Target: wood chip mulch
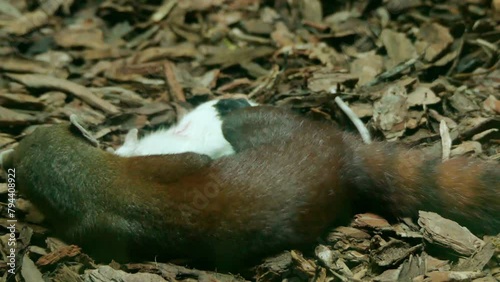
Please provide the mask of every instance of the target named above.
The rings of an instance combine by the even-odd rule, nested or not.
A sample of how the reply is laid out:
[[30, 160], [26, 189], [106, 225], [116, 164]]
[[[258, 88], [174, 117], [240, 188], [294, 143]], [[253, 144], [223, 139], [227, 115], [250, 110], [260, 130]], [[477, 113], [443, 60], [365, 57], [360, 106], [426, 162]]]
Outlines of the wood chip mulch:
[[[443, 154], [442, 139], [452, 144], [446, 155], [473, 155], [478, 158], [500, 160], [500, 72], [499, 68], [500, 0], [474, 0], [453, 1], [419, 0], [350, 1], [288, 0], [265, 1], [261, 0], [104, 0], [100, 1], [48, 0], [0, 0], [0, 150], [11, 148], [37, 127], [68, 120], [71, 114], [77, 114], [91, 129], [104, 147], [116, 147], [122, 143], [126, 132], [133, 127], [145, 132], [176, 122], [177, 118], [194, 106], [215, 97], [245, 94], [257, 102], [291, 108], [306, 115], [334, 121], [346, 130], [356, 132], [356, 128], [333, 99], [340, 97], [367, 126], [376, 139], [399, 142]], [[290, 250], [267, 259], [253, 270], [250, 277], [192, 269], [169, 263], [97, 264], [78, 247], [51, 237], [35, 207], [21, 197], [18, 201], [17, 264], [16, 275], [9, 275], [7, 204], [7, 185], [0, 183], [0, 277], [14, 281], [236, 281], [242, 280], [285, 281], [500, 281], [500, 236], [477, 237], [455, 223], [432, 213], [421, 211], [418, 222], [404, 219], [394, 225], [373, 214], [356, 215], [351, 225], [335, 228], [306, 253]]]

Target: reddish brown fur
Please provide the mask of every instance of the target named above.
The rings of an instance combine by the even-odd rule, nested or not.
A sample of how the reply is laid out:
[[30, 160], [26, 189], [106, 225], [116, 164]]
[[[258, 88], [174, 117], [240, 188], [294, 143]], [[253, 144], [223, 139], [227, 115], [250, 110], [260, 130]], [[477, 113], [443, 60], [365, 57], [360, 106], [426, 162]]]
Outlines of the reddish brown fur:
[[183, 258], [233, 270], [242, 264], [280, 250], [309, 244], [355, 211], [362, 212], [370, 211], [393, 216], [416, 216], [419, 209], [441, 212], [445, 216], [455, 219], [476, 231], [495, 233], [500, 231], [500, 192], [500, 169], [498, 165], [462, 159], [442, 164], [437, 157], [424, 156], [417, 152], [379, 143], [367, 145], [325, 123], [311, 121], [282, 109], [267, 107], [254, 107], [232, 112], [224, 118], [223, 133], [238, 153], [212, 162], [207, 157], [189, 153], [176, 155], [124, 158], [95, 149], [66, 125], [38, 129], [20, 143], [14, 154], [12, 164], [17, 170], [18, 187], [45, 213], [54, 230], [69, 241], [81, 244], [87, 250], [107, 258], [146, 258], [150, 259]]
[[482, 192], [477, 189], [471, 189], [471, 187], [481, 187], [479, 175], [484, 171], [484, 167], [480, 164], [470, 164], [470, 161], [464, 158], [458, 158], [450, 160], [444, 164], [438, 166], [438, 170], [436, 182], [439, 189], [439, 193], [445, 200], [447, 194], [451, 193], [455, 195], [459, 195], [461, 197], [448, 197], [448, 200], [453, 202], [448, 204], [473, 205], [477, 204], [477, 194]]

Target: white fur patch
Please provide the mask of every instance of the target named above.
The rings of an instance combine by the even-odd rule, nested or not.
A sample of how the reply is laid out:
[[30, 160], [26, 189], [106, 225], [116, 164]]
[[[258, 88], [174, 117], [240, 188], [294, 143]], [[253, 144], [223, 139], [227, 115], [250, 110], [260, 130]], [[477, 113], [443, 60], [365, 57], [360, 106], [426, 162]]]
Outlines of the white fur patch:
[[[222, 123], [217, 110], [214, 106], [219, 100], [213, 100], [204, 103], [197, 107], [182, 118], [179, 123], [167, 129], [161, 129], [147, 135], [138, 141], [137, 129], [130, 130], [125, 139], [125, 144], [115, 151], [115, 154], [126, 157], [135, 156], [184, 153], [184, 152], [192, 152], [207, 155], [214, 159], [233, 154], [234, 150], [230, 144], [224, 137], [222, 131]], [[249, 101], [252, 106], [258, 105]]]

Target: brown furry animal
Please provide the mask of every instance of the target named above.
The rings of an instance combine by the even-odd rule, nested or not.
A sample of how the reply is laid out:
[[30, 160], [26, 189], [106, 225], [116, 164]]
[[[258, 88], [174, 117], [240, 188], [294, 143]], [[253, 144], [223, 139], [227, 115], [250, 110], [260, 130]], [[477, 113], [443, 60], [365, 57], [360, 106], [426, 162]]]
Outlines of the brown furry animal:
[[103, 258], [125, 259], [134, 258], [159, 259], [182, 258], [227, 270], [234, 270], [264, 256], [284, 249], [308, 246], [329, 229], [349, 218], [356, 212], [371, 212], [393, 216], [416, 216], [419, 210], [435, 211], [466, 226], [474, 231], [495, 234], [500, 232], [500, 168], [499, 164], [464, 158], [458, 158], [443, 163], [436, 157], [423, 155], [420, 151], [379, 143], [367, 145], [328, 124], [310, 120], [280, 108], [263, 106], [236, 110], [224, 116], [223, 133], [237, 153], [214, 161], [205, 156], [191, 153], [171, 155], [123, 158], [93, 147], [73, 128], [67, 124], [38, 129], [22, 140], [13, 154], [4, 159], [7, 167], [15, 168], [18, 188], [45, 213], [54, 231], [70, 242], [79, 244], [88, 251]]

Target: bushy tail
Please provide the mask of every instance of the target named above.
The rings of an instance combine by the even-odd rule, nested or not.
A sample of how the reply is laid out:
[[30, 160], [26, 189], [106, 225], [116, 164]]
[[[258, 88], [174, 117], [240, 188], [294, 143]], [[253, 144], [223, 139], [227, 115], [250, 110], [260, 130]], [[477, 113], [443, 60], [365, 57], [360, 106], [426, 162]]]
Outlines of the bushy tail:
[[445, 217], [456, 221], [478, 234], [490, 234], [495, 235], [500, 233], [500, 164], [462, 157], [442, 162], [440, 158], [432, 157], [418, 150], [406, 150], [393, 145], [376, 143], [371, 145], [359, 145], [353, 152], [353, 164], [349, 170], [354, 186], [357, 190], [356, 194], [360, 196], [355, 203], [360, 207], [384, 215], [403, 217], [417, 215], [418, 210], [434, 211]]

